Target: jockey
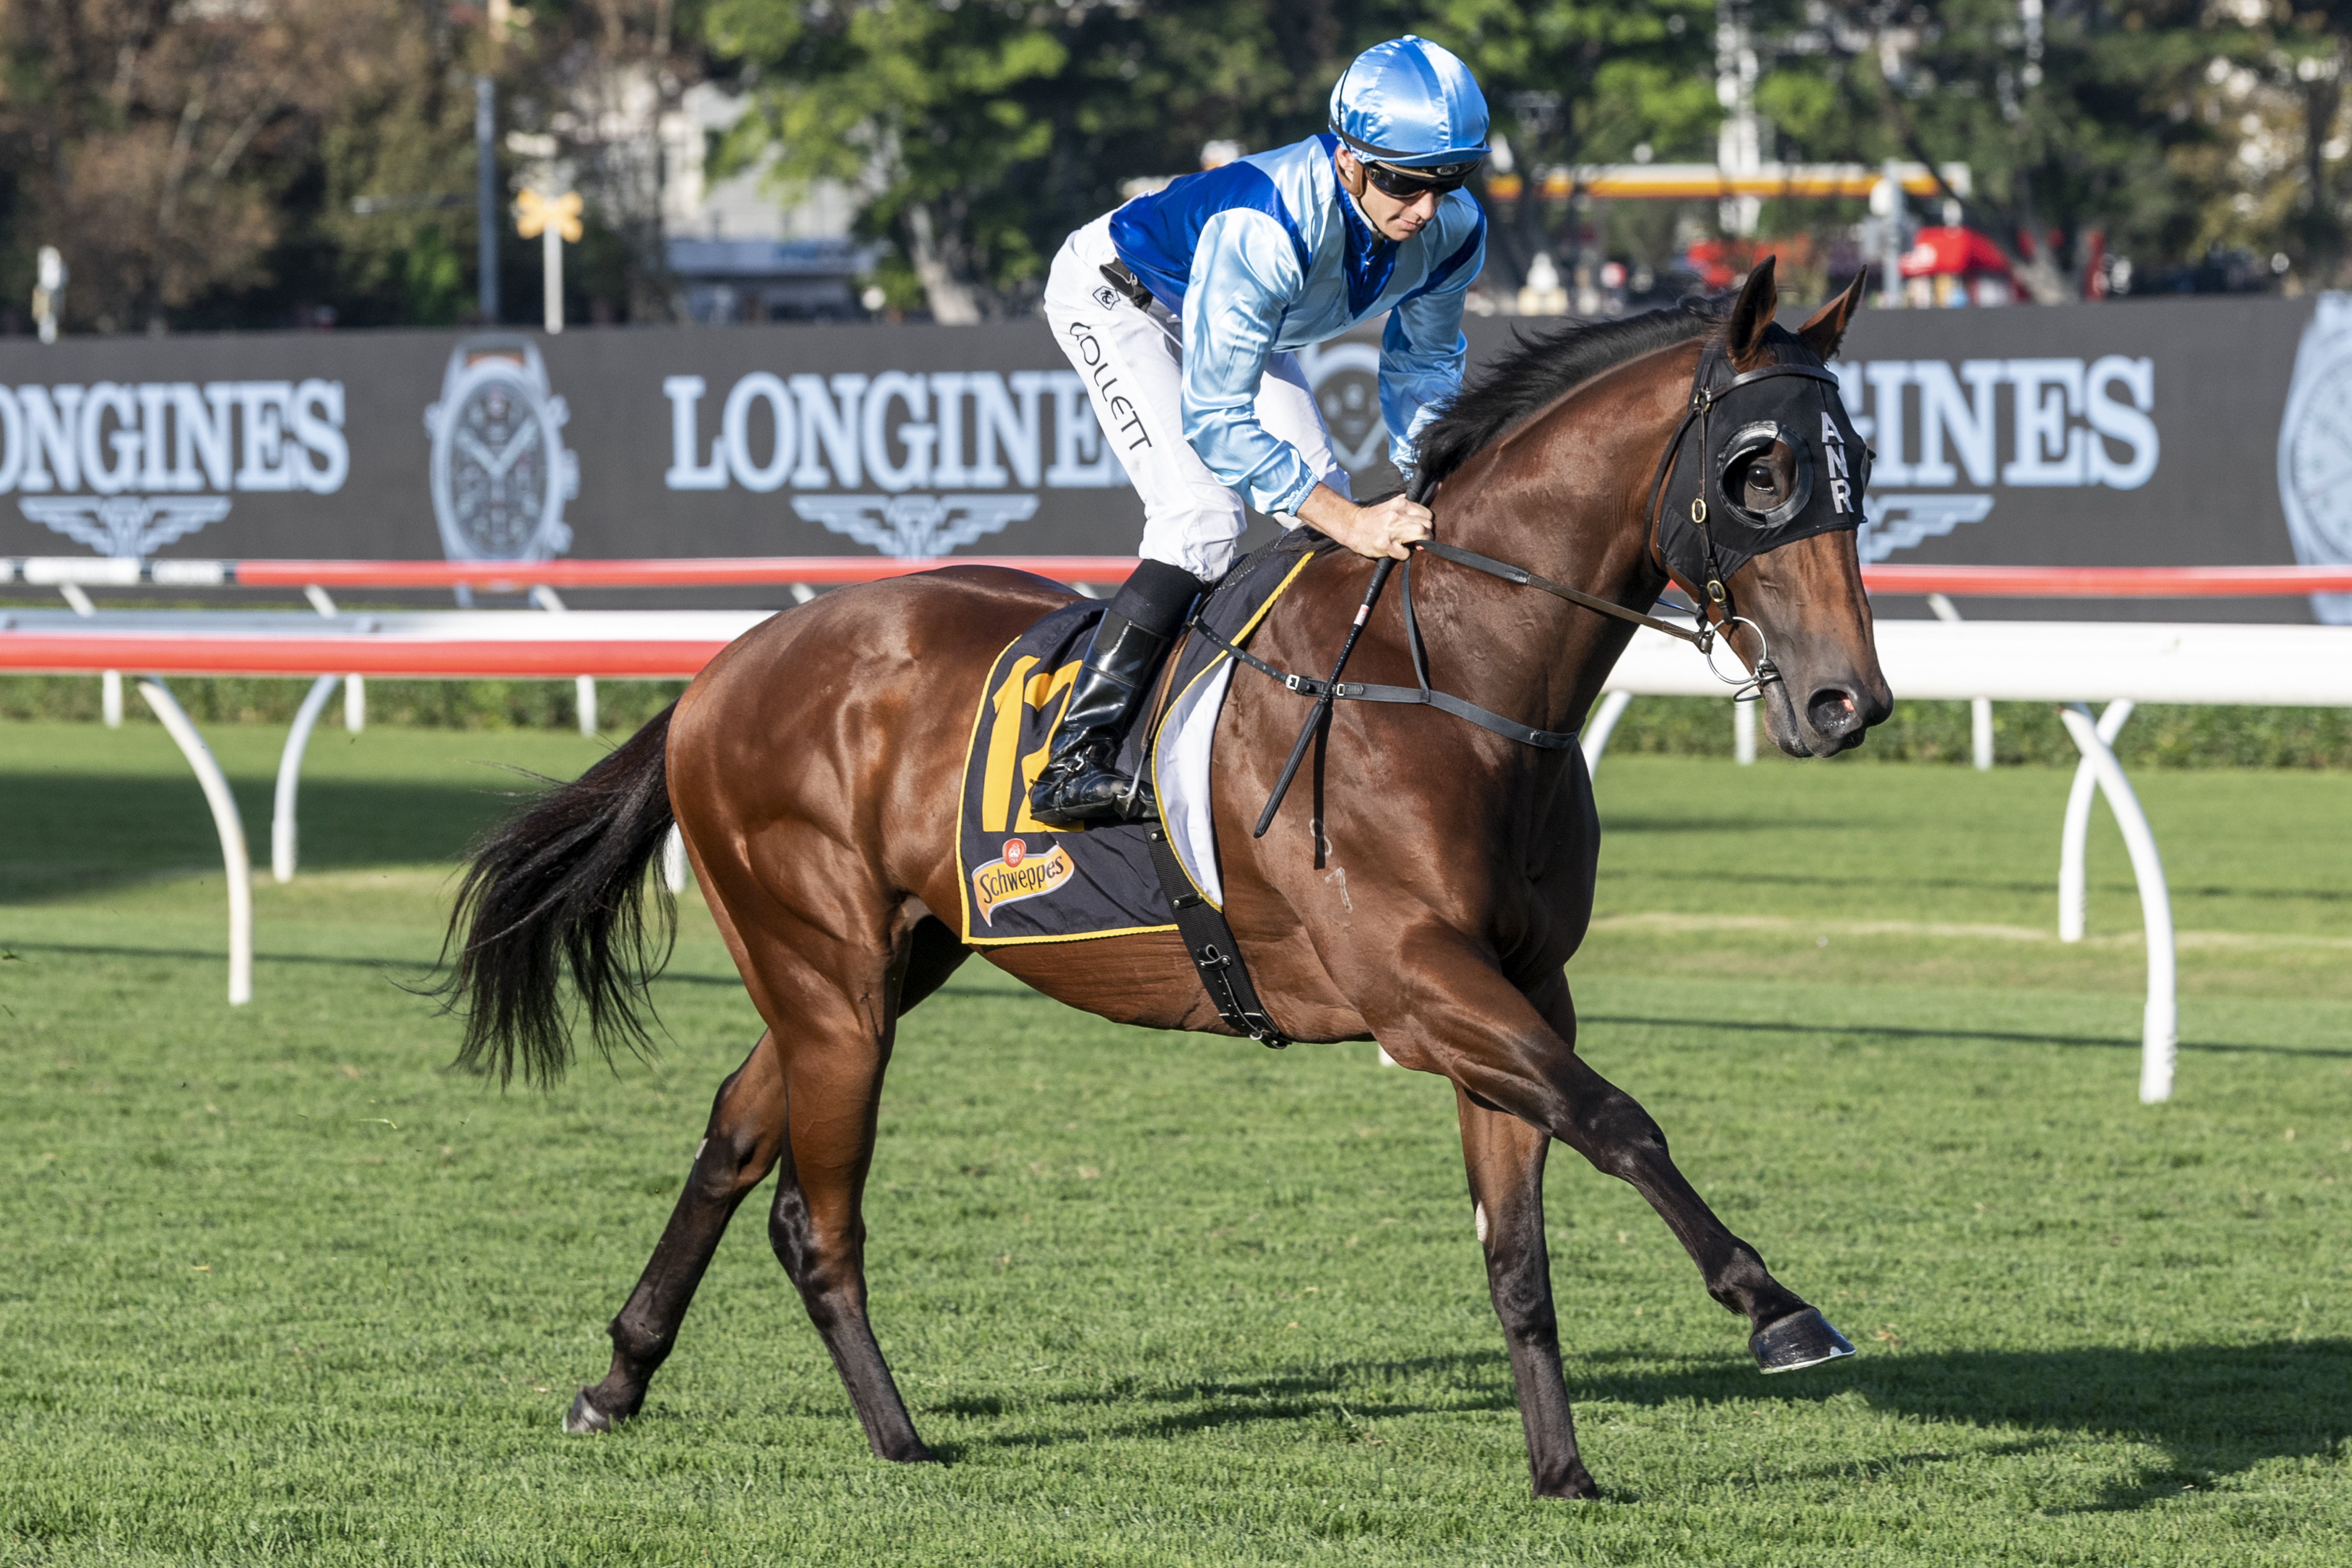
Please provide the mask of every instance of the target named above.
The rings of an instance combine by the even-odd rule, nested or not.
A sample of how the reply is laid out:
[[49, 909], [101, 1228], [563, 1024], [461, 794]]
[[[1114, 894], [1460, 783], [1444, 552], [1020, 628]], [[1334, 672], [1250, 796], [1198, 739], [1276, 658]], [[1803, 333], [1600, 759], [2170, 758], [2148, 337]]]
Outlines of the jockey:
[[1442, 47], [1408, 36], [1373, 47], [1349, 65], [1331, 94], [1328, 133], [1175, 181], [1072, 233], [1054, 261], [1042, 309], [1145, 505], [1140, 565], [1108, 605], [1032, 792], [1031, 814], [1055, 826], [1121, 819], [1150, 810], [1150, 790], [1118, 771], [1117, 755], [1160, 662], [1194, 598], [1231, 566], [1246, 523], [1242, 495], [1288, 527], [1303, 521], [1363, 556], [1401, 558], [1431, 531], [1432, 512], [1404, 497], [1357, 506], [1295, 353], [1385, 313], [1378, 386], [1394, 465], [1410, 475], [1418, 432], [1459, 386], [1467, 347], [1459, 329], [1465, 292], [1484, 264], [1485, 215], [1463, 186], [1486, 155], [1487, 106], [1466, 65]]

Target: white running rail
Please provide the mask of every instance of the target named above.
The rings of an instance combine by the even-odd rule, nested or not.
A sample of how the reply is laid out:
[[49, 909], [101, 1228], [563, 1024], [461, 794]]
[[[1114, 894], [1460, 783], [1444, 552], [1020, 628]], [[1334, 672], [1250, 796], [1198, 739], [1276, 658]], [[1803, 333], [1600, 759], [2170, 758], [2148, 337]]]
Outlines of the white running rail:
[[[2154, 834], [2109, 745], [2134, 702], [2352, 706], [2352, 627], [2244, 625], [1879, 620], [1876, 642], [1888, 683], [1902, 699], [2053, 702], [2083, 753], [2064, 838], [2077, 839], [2076, 815], [2086, 833], [2090, 788], [2105, 792], [2123, 829], [2140, 891], [2149, 952], [2141, 1092], [2151, 1102], [2170, 1094], [2177, 1007], [2170, 908]], [[264, 612], [99, 612], [0, 610], [0, 669], [306, 674], [339, 669], [351, 696], [362, 676], [688, 676], [769, 611], [446, 612], [316, 616]], [[230, 887], [231, 1002], [250, 999], [252, 945], [249, 865], [242, 826], [218, 764], [157, 675], [142, 676], [139, 688], [196, 772], [215, 816]], [[1720, 696], [1724, 689], [1685, 645], [1648, 630], [1636, 632], [1587, 724], [1581, 746], [1588, 767], [1597, 767], [1613, 729], [1633, 695]], [[279, 767], [271, 869], [282, 879], [293, 874], [297, 847], [294, 808], [302, 750], [336, 678], [315, 680]], [[2079, 860], [2062, 841], [2062, 887], [2080, 887]], [[682, 888], [685, 858], [673, 848], [662, 856], [666, 879]], [[2082, 703], [2110, 704], [2096, 722]]]
[[[2094, 793], [2105, 793], [2126, 841], [2140, 896], [2147, 951], [2147, 994], [2142, 1021], [2141, 1099], [2152, 1104], [2170, 1098], [2177, 1051], [2177, 962], [2168, 892], [2154, 831], [2110, 745], [2137, 702], [2352, 707], [2352, 627], [2209, 624], [1913, 621], [1880, 619], [1874, 630], [1882, 668], [1898, 700], [1968, 700], [1987, 710], [1971, 726], [1989, 741], [1990, 700], [2053, 703], [2081, 754], [2061, 834], [2060, 937], [2081, 941], [2084, 923], [2084, 844]], [[1723, 689], [1687, 647], [1654, 631], [1640, 630], [1612, 673], [1607, 693], [1588, 722], [1584, 744], [1587, 766], [1595, 767], [1631, 696], [1720, 696]], [[2095, 722], [2084, 702], [2108, 704]]]

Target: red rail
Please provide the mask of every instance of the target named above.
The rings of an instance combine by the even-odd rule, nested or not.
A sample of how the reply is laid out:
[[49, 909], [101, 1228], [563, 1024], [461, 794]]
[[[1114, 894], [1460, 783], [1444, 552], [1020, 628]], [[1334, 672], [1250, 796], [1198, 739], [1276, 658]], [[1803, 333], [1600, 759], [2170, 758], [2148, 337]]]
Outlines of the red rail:
[[2301, 566], [1938, 566], [1882, 563], [1864, 568], [1864, 585], [1877, 593], [2021, 597], [2144, 597], [2167, 598], [2281, 596], [2324, 593], [2352, 593], [2352, 569]]
[[1027, 572], [1066, 583], [1110, 584], [1122, 583], [1137, 564], [1134, 557], [1092, 556], [970, 557], [917, 561], [848, 556], [841, 557], [724, 557], [646, 560], [558, 560], [523, 564], [439, 562], [242, 561], [235, 563], [234, 582], [244, 586], [442, 587], [466, 584], [494, 592], [517, 592], [541, 584], [557, 588], [621, 588], [804, 584], [832, 585], [866, 582], [957, 566], [992, 566]]
[[111, 669], [184, 675], [312, 676], [323, 672], [403, 678], [529, 678], [691, 679], [727, 645], [725, 639], [628, 640], [427, 639], [370, 636], [7, 632], [0, 632], [0, 670], [61, 672]]
[[[596, 559], [569, 559], [530, 563], [465, 563], [443, 561], [284, 560], [213, 561], [166, 557], [145, 563], [90, 557], [40, 557], [0, 561], [0, 580], [43, 585], [72, 582], [93, 587], [153, 583], [170, 586], [252, 586], [349, 588], [449, 588], [464, 584], [492, 592], [520, 592], [535, 585], [561, 588], [640, 588], [781, 584], [841, 585], [956, 566], [992, 566], [1027, 572], [1066, 583], [1111, 585], [1123, 581], [1137, 563], [1125, 556], [970, 556], [912, 562], [871, 556]], [[1876, 592], [2013, 597], [2243, 597], [2352, 592], [2352, 568], [2288, 566], [1941, 566], [1883, 563], [1864, 568], [1864, 584]]]

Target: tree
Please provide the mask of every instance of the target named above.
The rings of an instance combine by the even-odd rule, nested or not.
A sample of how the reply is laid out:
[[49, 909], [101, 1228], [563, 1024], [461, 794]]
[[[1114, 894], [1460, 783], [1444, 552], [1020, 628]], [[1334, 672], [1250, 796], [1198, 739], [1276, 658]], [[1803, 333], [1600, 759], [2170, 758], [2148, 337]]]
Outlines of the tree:
[[1188, 0], [1143, 7], [1126, 0], [1026, 4], [1016, 0], [712, 0], [703, 34], [719, 67], [735, 71], [755, 103], [728, 148], [739, 163], [772, 152], [782, 188], [827, 176], [861, 193], [863, 231], [891, 245], [880, 279], [902, 304], [923, 300], [940, 321], [971, 321], [1016, 305], [1034, 293], [1064, 235], [1118, 203], [1121, 179], [1189, 172], [1207, 139], [1230, 137], [1257, 147], [1291, 140], [1321, 127], [1323, 96], [1357, 25], [1335, 0], [1268, 6], [1242, 0]]
[[84, 328], [163, 327], [170, 313], [215, 290], [253, 286], [269, 278], [269, 254], [285, 234], [285, 200], [322, 127], [353, 94], [367, 96], [403, 54], [404, 8], [394, 0], [274, 0], [273, 4], [184, 5], [163, 0], [20, 0], [0, 14], [0, 41], [8, 67], [0, 124], [14, 172], [11, 271], [23, 269], [33, 247], [53, 242], [67, 253], [74, 278], [66, 300], [69, 323]]
[[2203, 38], [2209, 58], [2179, 103], [2181, 111], [2210, 133], [2175, 153], [2176, 169], [2192, 201], [2191, 248], [2227, 247], [2284, 258], [2305, 283], [2333, 288], [2347, 282], [2347, 177], [2352, 135], [2343, 86], [2352, 56], [2352, 5], [2338, 0], [2291, 8], [2264, 0], [2231, 0], [2218, 6]]
[[665, 320], [672, 308], [661, 210], [665, 175], [662, 122], [701, 75], [698, 53], [681, 44], [676, 0], [544, 0], [527, 10], [518, 5], [488, 58], [499, 76], [507, 124], [550, 147], [549, 155], [530, 160], [532, 177], [578, 188], [586, 199], [588, 232], [568, 268], [583, 285], [582, 297], [635, 320]]
[[273, 326], [329, 317], [353, 324], [442, 324], [471, 315], [476, 299], [474, 74], [494, 71], [505, 111], [500, 124], [547, 133], [595, 215], [579, 270], [630, 315], [666, 315], [656, 121], [698, 71], [693, 52], [677, 47], [674, 0], [541, 0], [537, 5], [450, 6], [436, 0], [0, 0], [0, 291], [24, 299], [37, 246], [57, 244], [72, 268], [67, 323], [72, 331]]
[[1542, 195], [1535, 172], [1542, 163], [1578, 165], [1630, 161], [1637, 151], [1669, 159], [1713, 161], [1719, 112], [1713, 76], [1717, 6], [1709, 0], [1622, 0], [1608, 5], [1572, 0], [1433, 0], [1383, 8], [1381, 36], [1417, 31], [1461, 55], [1482, 84], [1512, 163], [1522, 174], [1517, 196], [1495, 204], [1489, 243], [1522, 278], [1538, 251], [1560, 247], [1554, 231], [1570, 215]]
[[[756, 104], [729, 148], [739, 164], [769, 154], [786, 185], [828, 176], [863, 193], [865, 232], [893, 246], [882, 279], [944, 320], [968, 320], [1017, 305], [1035, 285], [1064, 234], [1118, 203], [1122, 178], [1188, 172], [1207, 139], [1233, 139], [1249, 149], [1278, 145], [1324, 128], [1330, 87], [1354, 52], [1381, 39], [1415, 31], [1455, 49], [1474, 67], [1519, 164], [1624, 158], [1643, 142], [1670, 155], [1709, 156], [1717, 115], [1711, 76], [1714, 7], [1708, 1], [1301, 0], [1279, 5], [1229, 0], [1048, 5], [1010, 0], [712, 0], [704, 34], [714, 57], [751, 88]], [[1523, 268], [1556, 218], [1532, 183], [1496, 223], [1499, 248]]]
[[2178, 256], [2194, 235], [2199, 194], [2191, 173], [2200, 154], [2223, 140], [2219, 126], [2195, 111], [2197, 84], [2215, 53], [2236, 46], [2205, 26], [2208, 0], [2132, 0], [2128, 6], [2091, 0], [1948, 0], [1932, 9], [1879, 0], [1831, 0], [1779, 34], [1779, 68], [1759, 97], [1792, 144], [1809, 157], [1875, 163], [1889, 157], [1970, 165], [1970, 190], [1945, 187], [1940, 194], [2008, 254], [2021, 281], [2034, 298], [2050, 302], [2085, 297], [2086, 272], [2104, 245], [2120, 244]]

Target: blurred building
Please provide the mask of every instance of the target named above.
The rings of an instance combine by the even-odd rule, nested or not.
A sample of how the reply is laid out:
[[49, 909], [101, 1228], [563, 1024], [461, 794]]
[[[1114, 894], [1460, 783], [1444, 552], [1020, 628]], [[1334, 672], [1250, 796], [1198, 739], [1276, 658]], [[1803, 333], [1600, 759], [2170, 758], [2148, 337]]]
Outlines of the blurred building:
[[715, 142], [740, 120], [747, 100], [706, 82], [690, 89], [659, 123], [663, 172], [660, 204], [666, 262], [676, 282], [681, 316], [709, 326], [766, 321], [862, 319], [866, 313], [858, 300], [857, 279], [873, 267], [877, 247], [858, 243], [850, 235], [855, 212], [850, 190], [835, 181], [814, 181], [797, 201], [788, 205], [770, 183], [772, 156], [747, 169], [714, 178], [710, 167]]

